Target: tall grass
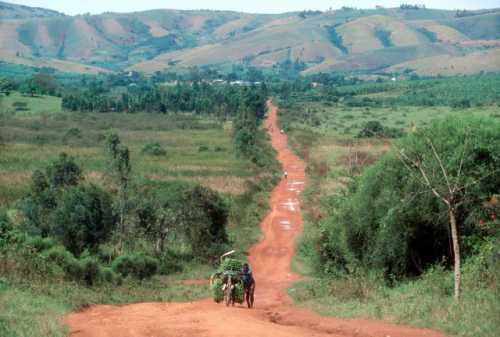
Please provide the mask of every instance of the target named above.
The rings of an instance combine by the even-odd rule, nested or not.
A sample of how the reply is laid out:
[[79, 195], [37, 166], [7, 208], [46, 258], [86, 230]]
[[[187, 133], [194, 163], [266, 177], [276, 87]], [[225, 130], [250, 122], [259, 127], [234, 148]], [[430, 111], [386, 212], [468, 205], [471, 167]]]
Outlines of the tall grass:
[[431, 269], [419, 278], [402, 282], [393, 287], [389, 287], [382, 282], [380, 275], [359, 275], [335, 279], [321, 278], [296, 283], [289, 291], [295, 302], [301, 305], [311, 307], [321, 314], [347, 318], [359, 318], [383, 320], [400, 324], [438, 329], [453, 336], [468, 337], [494, 337], [500, 334], [500, 299], [498, 295], [498, 284], [493, 286], [485, 286], [475, 274], [477, 267], [467, 272], [467, 265], [463, 277], [469, 281], [464, 283], [463, 295], [459, 303], [453, 302], [453, 274], [438, 267]]

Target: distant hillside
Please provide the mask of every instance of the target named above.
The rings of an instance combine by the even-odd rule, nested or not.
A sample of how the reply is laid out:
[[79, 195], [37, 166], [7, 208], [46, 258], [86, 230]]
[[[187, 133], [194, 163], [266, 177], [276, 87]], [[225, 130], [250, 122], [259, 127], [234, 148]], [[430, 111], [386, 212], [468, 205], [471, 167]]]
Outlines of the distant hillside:
[[[494, 10], [459, 13], [452, 11], [428, 9], [390, 9], [362, 10], [346, 9], [321, 13], [315, 12], [289, 13], [277, 15], [250, 14], [225, 11], [198, 11], [156, 10], [124, 14], [108, 13], [100, 15], [66, 16], [58, 15], [38, 17], [11, 18], [12, 9], [4, 9], [7, 4], [1, 3], [4, 7], [0, 7], [0, 34], [0, 60], [13, 63], [50, 66], [57, 68], [76, 69], [83, 72], [111, 71], [128, 69], [149, 73], [166, 70], [177, 70], [193, 66], [212, 65], [229, 70], [234, 63], [263, 68], [276, 68], [288, 64], [298, 64], [304, 73], [335, 71], [355, 72], [412, 71], [419, 73], [453, 73], [500, 70], [500, 65], [497, 57], [500, 46], [500, 10]], [[451, 59], [457, 66], [472, 60], [481, 59], [482, 55], [487, 56], [473, 67], [447, 67], [441, 63]], [[433, 65], [428, 62], [440, 62]]]
[[30, 18], [53, 17], [62, 16], [65, 15], [56, 11], [42, 8], [32, 7], [8, 3], [0, 1], [0, 19], [21, 19]]

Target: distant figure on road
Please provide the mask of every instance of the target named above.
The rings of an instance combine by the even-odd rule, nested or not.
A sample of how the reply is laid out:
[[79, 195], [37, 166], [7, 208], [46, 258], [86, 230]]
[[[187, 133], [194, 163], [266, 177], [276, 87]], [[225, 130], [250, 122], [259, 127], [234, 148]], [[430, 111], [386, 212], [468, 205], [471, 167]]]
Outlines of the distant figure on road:
[[286, 171], [284, 171], [283, 175], [286, 180], [288, 176], [288, 172]]
[[281, 134], [284, 134], [284, 130], [282, 128], [280, 131]]

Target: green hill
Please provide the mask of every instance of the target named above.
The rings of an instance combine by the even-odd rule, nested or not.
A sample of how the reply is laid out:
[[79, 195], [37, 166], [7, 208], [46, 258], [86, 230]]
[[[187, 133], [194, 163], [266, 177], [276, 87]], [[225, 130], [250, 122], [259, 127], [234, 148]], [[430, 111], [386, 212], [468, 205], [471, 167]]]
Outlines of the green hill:
[[[428, 66], [419, 61], [440, 56], [440, 60], [463, 57], [468, 59], [487, 49], [499, 49], [500, 11], [494, 10], [461, 13], [432, 9], [418, 9], [382, 8], [371, 10], [346, 9], [323, 12], [288, 13], [277, 15], [251, 14], [226, 11], [208, 11], [154, 10], [136, 13], [68, 16], [47, 14], [34, 17], [28, 15], [14, 16], [6, 3], [0, 4], [0, 44], [0, 60], [12, 63], [53, 67], [65, 71], [87, 72], [114, 71], [127, 69], [149, 73], [166, 70], [176, 70], [193, 66], [214, 65], [226, 70], [236, 63], [265, 68], [271, 68], [289, 60], [303, 62], [306, 73], [332, 70], [366, 72], [392, 70], [396, 66], [410, 62], [417, 73], [427, 73]], [[500, 71], [500, 63], [490, 56], [488, 64], [482, 64], [474, 70]], [[458, 67], [451, 73], [460, 73], [462, 68]]]

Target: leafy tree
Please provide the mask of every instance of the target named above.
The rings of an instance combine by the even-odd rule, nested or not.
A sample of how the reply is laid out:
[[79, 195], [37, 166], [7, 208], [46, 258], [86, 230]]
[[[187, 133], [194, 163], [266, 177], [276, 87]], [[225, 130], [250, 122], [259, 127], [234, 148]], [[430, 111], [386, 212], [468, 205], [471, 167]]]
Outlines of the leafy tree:
[[78, 256], [86, 249], [92, 249], [96, 248], [98, 244], [105, 241], [110, 236], [115, 224], [113, 213], [111, 197], [104, 191], [94, 186], [85, 187], [81, 186], [71, 187], [64, 191], [61, 197], [61, 201], [54, 213], [53, 220], [52, 234], [61, 240], [65, 247], [74, 254]]
[[65, 153], [61, 153], [58, 159], [51, 163], [43, 170], [35, 170], [32, 175], [31, 188], [30, 195], [22, 201], [22, 207], [25, 217], [25, 226], [28, 231], [33, 234], [39, 234], [45, 237], [51, 233], [51, 215], [58, 204], [58, 201], [63, 190], [70, 186], [76, 186], [82, 181], [83, 177], [80, 167], [75, 163], [74, 159], [70, 157]]
[[498, 218], [500, 209], [489, 206], [500, 192], [500, 123], [494, 119], [467, 118], [463, 119], [449, 119], [434, 123], [432, 127], [418, 130], [399, 141], [394, 150], [385, 156], [356, 180], [345, 197], [330, 201], [333, 209], [330, 217], [321, 223], [321, 229], [317, 244], [319, 261], [322, 271], [350, 272], [357, 267], [383, 269], [388, 280], [421, 273], [432, 264], [453, 261], [456, 278], [455, 297], [460, 296], [460, 258], [471, 254], [473, 247], [469, 244], [498, 233], [494, 220]]
[[37, 93], [42, 94], [51, 95], [55, 95], [58, 86], [56, 80], [50, 75], [46, 73], [37, 73], [32, 76], [33, 87], [34, 86]]
[[115, 133], [108, 136], [106, 144], [108, 153], [110, 160], [110, 168], [109, 172], [113, 182], [116, 186], [118, 190], [118, 199], [115, 205], [116, 210], [119, 218], [118, 221], [120, 232], [120, 243], [123, 244], [127, 222], [127, 217], [131, 207], [130, 202], [130, 188], [132, 167], [130, 160], [130, 153], [128, 147], [122, 145], [119, 137]]
[[[482, 199], [500, 191], [500, 180], [490, 176], [500, 174], [500, 147], [498, 146], [500, 139], [500, 123], [493, 123], [494, 128], [481, 127], [479, 123], [484, 122], [479, 120], [464, 126], [462, 121], [456, 122], [449, 121], [439, 124], [432, 129], [422, 131], [419, 137], [410, 138], [399, 146], [398, 155], [401, 161], [413, 177], [417, 181], [438, 200], [444, 204], [446, 209], [453, 248], [455, 283], [454, 296], [457, 301], [460, 296], [461, 274], [460, 268], [461, 260], [459, 230], [464, 210]], [[498, 144], [492, 147], [485, 141], [491, 141]], [[476, 127], [480, 130], [470, 130]]]
[[[72, 157], [70, 157], [65, 153], [60, 153], [59, 159], [50, 164], [46, 169], [45, 175], [48, 181], [47, 182], [51, 187], [56, 188], [64, 187], [69, 186], [74, 186], [78, 184], [83, 178], [82, 172], [81, 168], [77, 165]], [[35, 179], [39, 179], [38, 175]]]
[[228, 214], [227, 206], [221, 197], [215, 192], [201, 186], [195, 186], [184, 183], [174, 183], [165, 188], [160, 188], [149, 192], [137, 210], [138, 224], [148, 239], [154, 243], [156, 253], [161, 256], [167, 248], [166, 244], [174, 232], [176, 237], [185, 237], [186, 241], [190, 246], [194, 256], [205, 260], [210, 259], [220, 253], [227, 241], [226, 227]]

